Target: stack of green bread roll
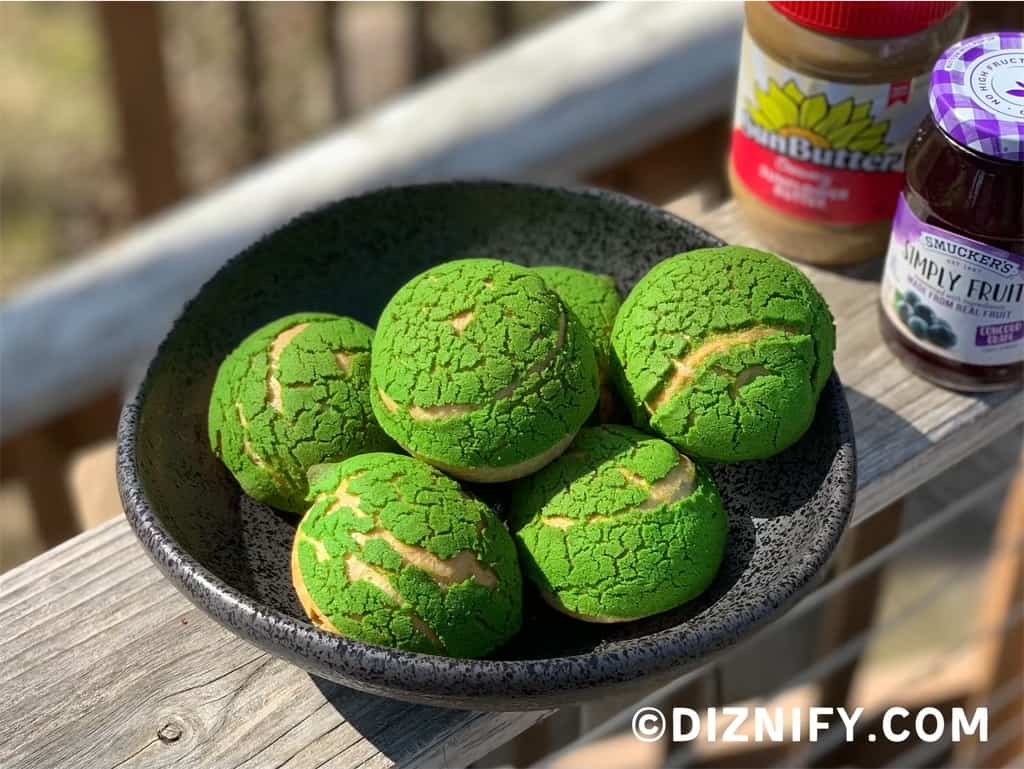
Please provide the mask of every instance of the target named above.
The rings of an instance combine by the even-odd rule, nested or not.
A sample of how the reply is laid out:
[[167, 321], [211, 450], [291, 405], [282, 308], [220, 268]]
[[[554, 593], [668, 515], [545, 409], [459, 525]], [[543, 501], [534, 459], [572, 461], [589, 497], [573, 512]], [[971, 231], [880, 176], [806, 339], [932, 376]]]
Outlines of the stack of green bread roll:
[[[381, 313], [376, 332], [352, 319], [323, 314], [288, 315], [251, 334], [220, 366], [208, 412], [210, 445], [248, 495], [261, 502], [302, 515], [292, 550], [292, 581], [304, 613], [321, 629], [374, 644], [459, 657], [484, 657], [509, 640], [521, 627], [523, 574], [555, 610], [586, 622], [624, 622], [673, 609], [701, 594], [712, 583], [725, 553], [729, 520], [711, 474], [701, 463], [765, 459], [795, 443], [807, 429], [832, 366], [835, 331], [826, 303], [802, 273], [776, 257], [752, 249], [729, 247], [694, 251], [669, 258], [649, 272], [622, 303], [614, 279], [566, 267], [527, 268], [487, 258], [448, 262], [416, 276], [398, 291]], [[507, 522], [459, 483], [506, 483]]]

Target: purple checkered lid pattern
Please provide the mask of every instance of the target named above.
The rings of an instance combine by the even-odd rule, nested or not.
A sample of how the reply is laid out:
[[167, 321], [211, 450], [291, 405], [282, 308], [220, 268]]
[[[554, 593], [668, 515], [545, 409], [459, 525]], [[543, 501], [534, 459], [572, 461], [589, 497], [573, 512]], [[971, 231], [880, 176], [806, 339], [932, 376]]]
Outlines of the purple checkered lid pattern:
[[929, 97], [932, 114], [937, 124], [951, 139], [968, 148], [992, 157], [1024, 162], [1024, 31], [981, 34], [965, 39], [945, 52], [933, 69]]

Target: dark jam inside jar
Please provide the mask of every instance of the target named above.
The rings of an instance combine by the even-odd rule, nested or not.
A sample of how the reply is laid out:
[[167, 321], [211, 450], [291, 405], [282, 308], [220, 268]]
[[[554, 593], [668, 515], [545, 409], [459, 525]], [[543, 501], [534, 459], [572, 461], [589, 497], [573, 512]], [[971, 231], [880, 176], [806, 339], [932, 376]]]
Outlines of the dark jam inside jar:
[[[956, 143], [938, 127], [929, 115], [919, 128], [908, 149], [904, 198], [910, 211], [922, 222], [1009, 253], [1024, 256], [1024, 163], [981, 154]], [[933, 353], [912, 341], [897, 328], [887, 313], [881, 312], [882, 336], [893, 352], [914, 372], [939, 384], [959, 390], [974, 391], [993, 390], [1022, 385], [1024, 366], [1020, 361], [1003, 365], [972, 365]]]

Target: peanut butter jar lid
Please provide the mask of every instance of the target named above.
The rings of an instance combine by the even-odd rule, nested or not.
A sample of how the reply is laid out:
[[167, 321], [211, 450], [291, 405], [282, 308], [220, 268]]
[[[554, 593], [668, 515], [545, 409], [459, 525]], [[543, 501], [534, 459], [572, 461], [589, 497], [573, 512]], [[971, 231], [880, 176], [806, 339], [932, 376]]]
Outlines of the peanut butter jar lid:
[[982, 154], [1003, 160], [1024, 161], [1024, 32], [1002, 32], [983, 34], [968, 38], [950, 48], [937, 62], [933, 70], [929, 98], [933, 118], [942, 131], [958, 144]]
[[820, 2], [811, 2], [804, 0], [776, 0], [770, 3], [774, 9], [795, 23], [826, 35], [857, 38], [888, 38], [904, 36], [922, 31], [943, 21], [957, 9], [959, 2], [938, 1], [906, 2], [890, 0], [871, 0]]

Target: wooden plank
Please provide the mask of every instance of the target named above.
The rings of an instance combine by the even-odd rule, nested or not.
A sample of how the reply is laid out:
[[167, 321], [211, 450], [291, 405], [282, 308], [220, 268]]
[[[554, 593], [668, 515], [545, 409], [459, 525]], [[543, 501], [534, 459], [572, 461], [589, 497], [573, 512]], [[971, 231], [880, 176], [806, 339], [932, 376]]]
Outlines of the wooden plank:
[[315, 767], [326, 761], [346, 768], [467, 764], [544, 717], [545, 713], [482, 714], [400, 704], [318, 681], [244, 643], [205, 616], [163, 580], [123, 521], [111, 523], [0, 577], [0, 609], [5, 633], [0, 646], [0, 765], [21, 767], [80, 766], [162, 767], [177, 762], [226, 767]]
[[347, 78], [349, 63], [345, 47], [342, 42], [342, 28], [345, 23], [344, 5], [334, 0], [327, 0], [319, 4], [323, 48], [329, 77], [335, 118], [339, 120], [348, 116], [352, 109], [352, 101]]
[[[588, 175], [588, 183], [622, 192], [646, 201], [661, 205], [672, 202], [673, 210], [685, 218], [697, 218], [728, 199], [725, 159], [728, 153], [731, 134], [731, 121], [728, 116], [721, 116], [685, 134], [676, 135], [617, 162], [612, 166]], [[696, 207], [687, 205], [690, 200], [695, 201]]]
[[[989, 709], [989, 740], [1009, 729], [1011, 736], [1004, 744], [990, 748], [973, 736], [956, 745], [957, 766], [1009, 766], [1024, 756], [1024, 691], [1019, 687], [1013, 692], [1013, 681], [1024, 687], [1024, 622], [1015, 622], [1004, 632], [986, 639], [982, 646], [980, 668], [982, 672], [980, 684], [972, 693], [968, 703], [968, 713], [981, 706]], [[1024, 610], [1024, 551], [1020, 548], [1024, 542], [1024, 463], [1020, 465], [1003, 505], [993, 545], [993, 557], [989, 564], [978, 625], [982, 631], [1002, 626], [1013, 616]]]
[[[0, 578], [0, 624], [6, 631], [0, 646], [0, 764], [30, 767], [69, 764], [163, 766], [180, 759], [220, 766], [316, 766], [326, 761], [344, 766], [465, 765], [545, 717], [545, 713], [468, 713], [405, 705], [330, 686], [319, 687], [309, 676], [246, 645], [193, 608], [152, 567], [122, 520], [87, 533]], [[875, 316], [877, 285], [853, 275], [816, 270], [812, 273], [840, 321], [839, 369], [847, 385], [860, 453], [858, 517], [865, 518], [1024, 418], [1021, 392], [969, 397], [941, 391], [906, 373], [881, 346]], [[753, 242], [730, 204], [711, 213], [703, 223], [731, 241]]]
[[74, 513], [74, 505], [69, 485], [68, 470], [73, 452], [85, 445], [100, 441], [114, 432], [122, 403], [120, 392], [104, 394], [82, 408], [0, 443], [0, 480], [19, 479], [24, 482], [29, 495], [35, 525], [42, 541], [48, 547], [53, 547], [83, 530]]
[[5, 454], [5, 474], [19, 477], [26, 485], [38, 535], [46, 547], [53, 547], [78, 533], [81, 529], [75, 517], [74, 507], [68, 483], [67, 468], [71, 455], [54, 429], [50, 427], [30, 431], [5, 442], [3, 446]]
[[492, 27], [493, 41], [499, 42], [512, 37], [516, 34], [518, 27], [515, 4], [511, 2], [488, 2], [488, 9]]
[[265, 79], [261, 33], [258, 15], [259, 11], [255, 4], [235, 3], [232, 7], [235, 24], [239, 33], [241, 53], [239, 60], [239, 81], [242, 94], [243, 124], [249, 162], [261, 160], [271, 153], [270, 131], [263, 103], [263, 94]]
[[411, 17], [411, 37], [410, 41], [413, 52], [413, 75], [415, 80], [420, 80], [430, 77], [443, 69], [446, 65], [444, 52], [438, 44], [434, 41], [430, 23], [430, 13], [429, 2], [412, 2], [405, 6], [407, 12]]
[[[884, 570], [878, 570], [867, 575], [833, 597], [827, 604], [822, 629], [819, 659], [841, 647], [852, 638], [867, 632], [874, 622], [878, 600], [883, 582]], [[858, 526], [850, 529], [841, 543], [835, 562], [834, 578], [839, 577], [860, 562], [898, 537], [902, 525], [903, 503], [899, 501], [887, 507]], [[850, 660], [821, 680], [818, 701], [819, 706], [837, 708], [849, 705], [852, 684], [864, 653], [864, 648]]]
[[162, 56], [162, 43], [160, 31], [160, 8], [154, 4], [135, 2], [99, 4], [96, 9], [104, 31], [110, 64], [124, 159], [132, 180], [134, 196], [134, 214], [141, 219], [176, 202], [184, 194], [184, 185], [180, 175], [173, 114]]
[[730, 109], [743, 10], [738, 4], [600, 3], [513, 42], [469, 66], [444, 75], [328, 137], [289, 154], [125, 237], [8, 300], [0, 310], [0, 344], [5, 364], [0, 370], [0, 436], [10, 436], [71, 408], [117, 383], [125, 371], [150, 355], [185, 302], [225, 260], [257, 238], [305, 209], [379, 185], [453, 177], [508, 176], [564, 180], [613, 162], [654, 141], [699, 124]]
[[77, 451], [72, 457], [68, 473], [68, 482], [75, 508], [76, 518], [82, 530], [94, 528], [122, 514], [116, 480], [116, 440], [110, 439]]

